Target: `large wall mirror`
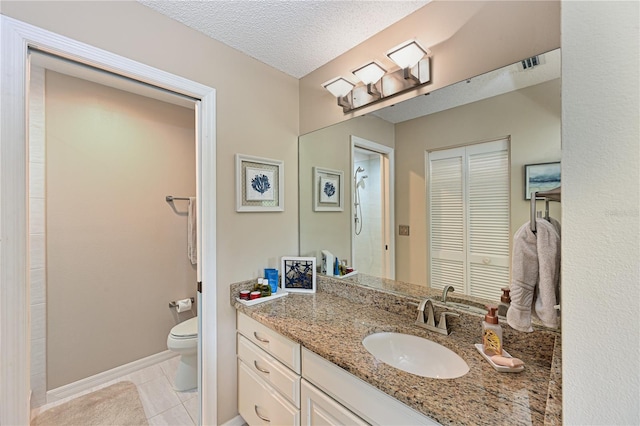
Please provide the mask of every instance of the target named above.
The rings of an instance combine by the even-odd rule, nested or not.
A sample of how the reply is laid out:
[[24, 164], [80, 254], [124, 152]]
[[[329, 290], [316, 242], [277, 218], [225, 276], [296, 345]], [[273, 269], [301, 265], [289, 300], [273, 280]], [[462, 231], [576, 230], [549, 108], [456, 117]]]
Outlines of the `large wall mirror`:
[[[501, 220], [505, 223], [507, 245], [504, 266], [507, 271], [495, 279], [508, 285], [510, 246], [514, 233], [530, 219], [529, 202], [525, 196], [524, 170], [526, 165], [561, 162], [560, 50], [540, 53], [535, 59], [538, 65], [528, 68], [531, 63], [520, 62], [341, 123], [299, 137], [299, 169], [300, 255], [321, 257], [323, 249], [362, 273], [429, 287], [434, 271], [429, 270], [432, 255], [430, 235], [429, 180], [424, 178], [435, 170], [429, 167], [430, 156], [442, 156], [446, 150], [477, 148], [490, 142], [505, 145], [506, 191], [501, 197], [507, 213]], [[334, 209], [318, 209], [315, 201], [328, 183], [332, 182], [344, 201]], [[477, 291], [475, 295], [495, 301], [500, 299], [494, 282], [493, 289]], [[551, 203], [551, 217], [560, 219], [560, 203]], [[318, 176], [317, 169], [326, 170], [344, 178], [331, 180], [332, 175]], [[456, 292], [472, 294], [467, 287], [456, 285]], [[465, 235], [461, 238], [466, 245], [475, 235]], [[495, 222], [489, 215], [487, 232], [492, 234], [491, 224]]]

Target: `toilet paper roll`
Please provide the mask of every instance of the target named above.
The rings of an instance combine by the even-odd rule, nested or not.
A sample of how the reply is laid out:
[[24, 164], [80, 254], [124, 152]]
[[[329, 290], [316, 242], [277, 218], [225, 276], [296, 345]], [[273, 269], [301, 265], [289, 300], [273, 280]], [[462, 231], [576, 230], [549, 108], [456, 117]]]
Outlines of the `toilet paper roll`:
[[176, 301], [176, 311], [179, 313], [191, 310], [192, 304], [190, 299], [185, 299], [181, 300]]

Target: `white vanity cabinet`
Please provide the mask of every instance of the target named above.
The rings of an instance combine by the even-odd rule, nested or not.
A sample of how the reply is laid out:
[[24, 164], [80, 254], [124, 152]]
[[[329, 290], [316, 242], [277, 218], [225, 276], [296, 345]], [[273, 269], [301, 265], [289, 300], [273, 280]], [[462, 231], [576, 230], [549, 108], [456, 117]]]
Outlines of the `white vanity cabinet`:
[[[302, 348], [302, 376], [316, 387], [344, 411], [352, 415], [362, 423], [375, 425], [440, 425], [433, 420], [414, 410], [371, 385], [352, 375], [309, 350]], [[305, 403], [303, 398], [303, 413]], [[353, 424], [361, 424], [354, 421]]]
[[237, 316], [238, 392], [238, 407], [240, 415], [250, 425], [301, 425], [305, 426], [328, 425], [439, 425], [435, 421], [421, 414], [362, 380], [348, 373], [332, 363], [238, 311]]
[[274, 425], [300, 425], [300, 380], [301, 364], [300, 345], [290, 340], [238, 311], [237, 318], [238, 390], [238, 408], [240, 414], [249, 425], [269, 424]]
[[363, 426], [368, 424], [336, 401], [310, 383], [303, 379], [301, 386], [301, 426], [308, 426], [324, 425], [331, 426], [341, 426], [346, 425]]

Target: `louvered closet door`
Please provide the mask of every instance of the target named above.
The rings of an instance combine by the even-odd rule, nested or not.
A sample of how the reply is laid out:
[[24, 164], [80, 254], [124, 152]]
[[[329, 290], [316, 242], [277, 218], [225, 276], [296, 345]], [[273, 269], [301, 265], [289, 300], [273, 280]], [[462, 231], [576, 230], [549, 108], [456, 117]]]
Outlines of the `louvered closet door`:
[[510, 188], [508, 144], [506, 140], [494, 142], [470, 146], [466, 150], [468, 165], [468, 249], [467, 256], [469, 268], [469, 277], [468, 286], [470, 295], [499, 301], [501, 288], [509, 285], [509, 244], [510, 240], [509, 229], [509, 186]]
[[447, 285], [454, 285], [459, 292], [499, 301], [500, 288], [509, 285], [509, 214], [509, 168], [508, 139], [497, 141], [430, 153], [426, 156], [429, 181], [428, 192], [428, 205], [430, 217], [429, 254], [429, 272], [430, 288], [441, 289]]
[[430, 263], [429, 268], [430, 274], [430, 287], [440, 289], [447, 285], [452, 285], [460, 288], [466, 280], [465, 271], [466, 254], [464, 198], [464, 148], [433, 152], [428, 154], [429, 197], [430, 227]]

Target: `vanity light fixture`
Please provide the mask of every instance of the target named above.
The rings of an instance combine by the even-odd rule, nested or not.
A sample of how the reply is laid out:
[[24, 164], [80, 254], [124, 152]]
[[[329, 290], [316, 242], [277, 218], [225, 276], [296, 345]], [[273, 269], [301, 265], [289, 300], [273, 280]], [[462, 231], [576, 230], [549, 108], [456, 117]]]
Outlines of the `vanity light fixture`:
[[386, 71], [380, 64], [375, 61], [373, 61], [353, 71], [353, 74], [361, 80], [367, 87], [367, 93], [375, 97], [380, 98], [382, 95], [380, 90], [376, 86], [376, 82], [377, 84], [386, 72]]
[[412, 68], [416, 66], [423, 57], [427, 55], [427, 51], [419, 45], [417, 41], [413, 40], [408, 41], [403, 43], [387, 52], [387, 56], [399, 66], [403, 71], [403, 77], [406, 79], [412, 79], [418, 83], [419, 83], [419, 75], [415, 76], [412, 72]]
[[327, 90], [335, 97], [337, 98], [337, 102], [339, 106], [342, 106], [345, 111], [352, 108], [352, 105], [348, 95], [350, 94], [355, 85], [347, 80], [341, 77], [337, 77], [326, 82], [321, 85]]
[[362, 82], [356, 85], [342, 77], [337, 77], [321, 85], [333, 94], [345, 113], [398, 94], [430, 82], [430, 51], [424, 48], [415, 40], [409, 40], [395, 47], [387, 52], [386, 56], [401, 68], [387, 72], [380, 62], [373, 60], [351, 72]]

